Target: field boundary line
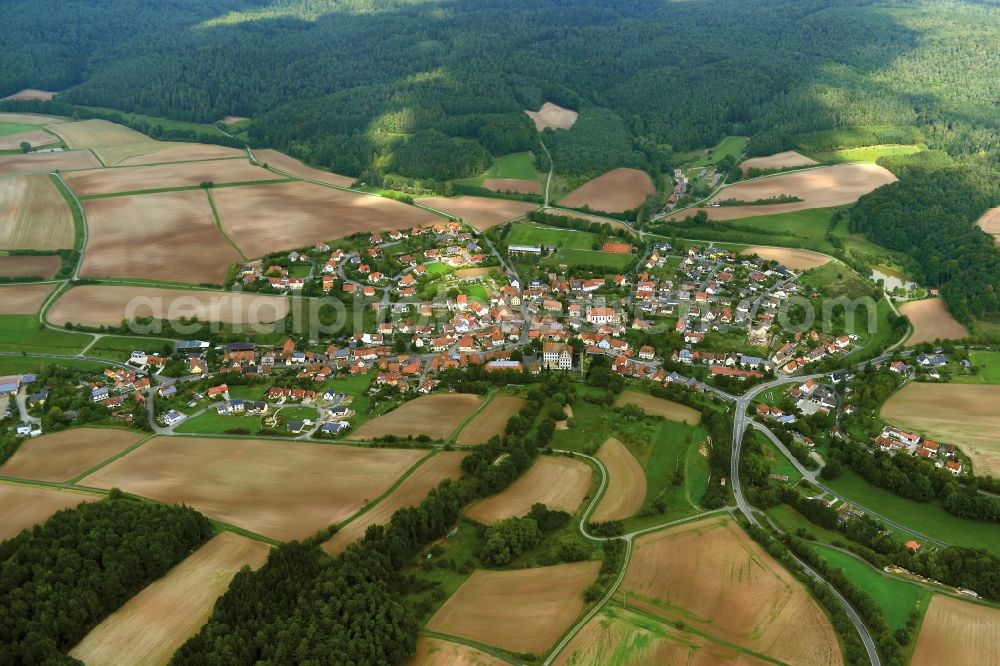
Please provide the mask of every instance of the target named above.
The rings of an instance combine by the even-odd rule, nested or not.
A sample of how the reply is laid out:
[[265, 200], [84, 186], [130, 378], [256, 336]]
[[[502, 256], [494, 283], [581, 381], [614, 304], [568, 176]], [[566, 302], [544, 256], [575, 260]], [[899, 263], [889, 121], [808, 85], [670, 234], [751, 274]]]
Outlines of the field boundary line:
[[[221, 157], [201, 159], [197, 159], [181, 160], [169, 162], [140, 163], [134, 164], [118, 164], [111, 166], [105, 167], [105, 169], [127, 169], [152, 166], [168, 166], [178, 164], [185, 164], [205, 162], [215, 162], [231, 160], [243, 160], [247, 158], [240, 156], [233, 156], [231, 157]], [[134, 157], [144, 157], [142, 154]], [[210, 145], [208, 144], [200, 144], [203, 145]], [[155, 156], [155, 153], [150, 154]]]
[[75, 484], [84, 478], [123, 457], [127, 455], [147, 442], [155, 436], [155, 433], [149, 433], [134, 444], [130, 445], [120, 452], [106, 459], [99, 462], [90, 468], [73, 478], [69, 479], [66, 483], [71, 484]]
[[517, 666], [524, 663], [515, 659], [510, 655], [499, 649], [479, 642], [457, 636], [442, 633], [426, 629], [421, 629], [420, 634], [427, 637], [471, 647], [510, 664]]
[[449, 437], [444, 441], [447, 443], [452, 443], [456, 442], [458, 437], [461, 433], [475, 417], [487, 407], [493, 400], [497, 393], [496, 389], [491, 389], [484, 400], [480, 404], [480, 405], [463, 419]]
[[222, 236], [237, 252], [244, 262], [248, 259], [242, 250], [228, 234], [223, 229], [219, 215], [209, 188], [205, 188], [206, 195], [211, 211], [216, 228]]
[[80, 494], [100, 496], [106, 496], [109, 492], [102, 489], [89, 488], [72, 485], [65, 482], [52, 482], [40, 480], [6, 476], [0, 476], [0, 484], [20, 485], [55, 490], [63, 490]]
[[138, 196], [162, 193], [189, 191], [203, 189], [216, 189], [257, 185], [270, 185], [290, 182], [295, 179], [287, 178], [280, 179], [270, 179], [255, 181], [240, 181], [228, 183], [214, 183], [211, 188], [206, 188], [200, 185], [190, 185], [161, 188], [153, 188], [138, 190], [87, 195], [80, 197], [84, 201], [89, 201], [132, 196]]

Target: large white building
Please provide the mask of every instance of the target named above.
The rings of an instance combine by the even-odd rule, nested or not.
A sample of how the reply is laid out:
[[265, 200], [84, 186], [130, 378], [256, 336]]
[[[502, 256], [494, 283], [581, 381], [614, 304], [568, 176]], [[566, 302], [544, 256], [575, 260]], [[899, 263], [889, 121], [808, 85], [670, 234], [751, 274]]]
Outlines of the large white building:
[[572, 370], [572, 349], [569, 344], [549, 342], [543, 346], [543, 367], [556, 370]]

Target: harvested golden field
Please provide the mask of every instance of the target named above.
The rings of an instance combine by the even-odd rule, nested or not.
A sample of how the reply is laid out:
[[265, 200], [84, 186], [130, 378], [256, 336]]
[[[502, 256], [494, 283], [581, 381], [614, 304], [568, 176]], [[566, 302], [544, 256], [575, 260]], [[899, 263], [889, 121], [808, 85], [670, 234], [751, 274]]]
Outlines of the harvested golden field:
[[3, 98], [3, 100], [34, 100], [49, 101], [58, 93], [54, 92], [31, 88], [27, 88]]
[[510, 571], [493, 571], [477, 570], [442, 606], [426, 625], [429, 630], [464, 638], [517, 653], [543, 654], [576, 619], [584, 608], [583, 590], [595, 581], [600, 567], [600, 562], [588, 561], [539, 568]]
[[816, 161], [795, 151], [784, 151], [769, 156], [749, 158], [740, 164], [744, 176], [752, 168], [764, 170], [778, 170], [788, 168], [817, 165]]
[[198, 162], [185, 162], [148, 166], [106, 168], [68, 173], [64, 178], [68, 185], [81, 197], [96, 195], [182, 187], [195, 187], [206, 181], [219, 184], [269, 180], [277, 177], [273, 173], [242, 160], [227, 159]]
[[1000, 246], [1000, 207], [996, 207], [988, 211], [977, 220], [977, 225], [985, 232], [994, 236], [996, 244]]
[[374, 449], [281, 441], [171, 437], [157, 437], [81, 481], [83, 485], [105, 488], [115, 487], [167, 503], [183, 502], [194, 507], [206, 515], [279, 540], [302, 539], [327, 526], [341, 522], [355, 513], [368, 501], [377, 498], [426, 453], [418, 450]]
[[247, 155], [245, 151], [235, 148], [208, 144], [180, 143], [148, 155], [140, 155], [124, 159], [119, 162], [119, 166], [134, 166], [138, 165], [222, 159], [239, 158], [246, 159]]
[[478, 412], [472, 420], [468, 422], [457, 437], [456, 444], [461, 445], [485, 444], [491, 437], [501, 435], [509, 418], [522, 408], [525, 403], [523, 398], [511, 396], [495, 396], [483, 409]]
[[1000, 439], [997, 435], [1000, 430], [1000, 385], [950, 384], [936, 384], [911, 382], [889, 398], [882, 407], [881, 416], [884, 420], [907, 429], [915, 430], [939, 442], [958, 446], [969, 456], [977, 475], [991, 475], [1000, 478]]
[[[883, 185], [894, 182], [898, 179], [886, 169], [875, 164], [843, 164], [766, 177], [726, 186], [714, 197], [713, 201], [732, 199], [749, 202], [784, 195], [798, 196], [803, 201], [773, 204], [713, 207], [703, 209], [711, 220], [721, 221], [790, 212], [814, 208], [822, 208], [852, 204], [862, 196]], [[696, 213], [695, 208], [673, 214], [670, 219], [683, 219]]]
[[67, 122], [71, 119], [64, 117], [27, 113], [0, 112], [0, 122], [8, 123], [23, 124], [40, 125], [38, 126]]
[[513, 219], [520, 218], [539, 207], [534, 203], [484, 197], [466, 196], [457, 197], [429, 197], [417, 199], [416, 203], [461, 219], [478, 230], [483, 231]]
[[171, 142], [160, 142], [127, 127], [104, 120], [93, 119], [74, 122], [63, 123], [49, 128], [59, 136], [73, 149], [91, 149], [106, 166], [115, 166], [125, 159], [140, 155], [147, 155], [179, 145]]
[[559, 201], [559, 205], [575, 208], [582, 208], [586, 206], [596, 211], [613, 212], [625, 212], [639, 207], [654, 190], [651, 179], [645, 171], [629, 168], [618, 168], [589, 181]]
[[700, 423], [701, 415], [697, 410], [669, 400], [655, 397], [651, 395], [634, 391], [624, 390], [615, 404], [620, 407], [629, 404], [633, 404], [639, 407], [648, 414], [662, 417], [667, 419], [684, 423], [688, 425], [696, 425]]
[[40, 130], [33, 130], [4, 136], [0, 137], [0, 150], [12, 150], [19, 149], [22, 142], [27, 142], [34, 148], [42, 147], [59, 141], [58, 137]]
[[831, 261], [830, 257], [813, 251], [790, 248], [782, 248], [759, 246], [752, 246], [739, 253], [743, 255], [756, 255], [763, 259], [776, 261], [782, 265], [793, 270], [807, 270], [819, 267]]
[[941, 595], [934, 595], [921, 625], [910, 666], [938, 666], [942, 664], [960, 664], [964, 666], [993, 666], [1000, 663], [1000, 610]]
[[444, 478], [457, 479], [462, 476], [461, 462], [467, 454], [455, 451], [448, 452], [442, 451], [423, 463], [404, 480], [399, 486], [372, 508], [354, 519], [322, 545], [323, 549], [332, 556], [339, 555], [352, 543], [363, 537], [368, 526], [388, 523], [394, 513], [400, 508], [416, 506], [425, 499], [430, 491], [439, 485]]
[[45, 435], [25, 441], [18, 450], [0, 469], [0, 473], [6, 476], [37, 480], [62, 482], [71, 480], [99, 463], [121, 452], [144, 438], [145, 434], [132, 431], [102, 428], [76, 428]]
[[412, 659], [408, 662], [408, 666], [505, 666], [509, 663], [499, 659], [469, 646], [440, 639], [422, 636], [417, 639], [416, 653]]
[[472, 394], [437, 394], [422, 396], [404, 403], [393, 411], [364, 423], [350, 438], [356, 440], [377, 439], [391, 435], [399, 437], [426, 435], [436, 440], [446, 440], [466, 418], [480, 405], [480, 397]]
[[948, 311], [943, 299], [937, 298], [929, 298], [922, 300], [909, 302], [899, 307], [900, 313], [908, 317], [913, 328], [913, 332], [906, 340], [906, 345], [914, 345], [924, 342], [929, 342], [939, 339], [961, 339], [968, 336], [968, 331]]
[[589, 621], [557, 657], [554, 662], [557, 666], [604, 666], [610, 663], [620, 666], [644, 666], [648, 664], [665, 664], [691, 666], [716, 666], [721, 663], [730, 666], [763, 666], [770, 663], [746, 653], [649, 618], [622, 608], [609, 606]]
[[74, 247], [75, 233], [72, 215], [64, 198], [46, 175], [35, 175], [0, 179], [0, 249], [17, 249], [54, 250]]
[[30, 284], [26, 285], [0, 285], [0, 314], [33, 314], [38, 312], [48, 296], [55, 288], [55, 284]]
[[25, 529], [45, 522], [50, 516], [63, 509], [73, 508], [84, 502], [101, 500], [99, 496], [49, 488], [10, 484], [0, 484], [0, 541], [10, 539]]
[[528, 470], [503, 491], [472, 505], [466, 512], [469, 517], [483, 524], [491, 524], [502, 519], [527, 515], [534, 503], [544, 503], [549, 509], [562, 510], [574, 514], [585, 498], [590, 487], [592, 472], [590, 465], [570, 457], [539, 456]]
[[536, 180], [504, 178], [490, 178], [484, 180], [482, 184], [482, 188], [498, 192], [512, 192], [528, 194], [542, 194], [541, 184]]
[[545, 102], [538, 111], [533, 111], [525, 110], [525, 113], [531, 118], [535, 125], [536, 130], [540, 132], [547, 128], [560, 129], [568, 129], [574, 125], [579, 115], [577, 112], [559, 106], [550, 102]]
[[617, 439], [609, 438], [596, 453], [596, 458], [606, 466], [608, 475], [608, 486], [594, 513], [590, 517], [590, 522], [601, 522], [613, 520], [623, 520], [636, 514], [642, 507], [646, 492], [646, 480], [644, 470], [633, 454]]
[[266, 164], [271, 168], [299, 178], [318, 181], [342, 187], [350, 187], [356, 179], [326, 171], [309, 166], [294, 158], [278, 151], [270, 149], [261, 149], [254, 151], [254, 156], [258, 161]]
[[257, 570], [266, 561], [270, 548], [267, 543], [223, 531], [169, 571], [165, 576], [149, 585], [95, 627], [68, 654], [90, 666], [128, 664], [167, 664], [175, 651], [207, 622], [216, 601], [227, 589], [234, 575], [245, 565]]
[[207, 194], [200, 189], [87, 200], [83, 204], [88, 223], [89, 237], [81, 272], [82, 277], [128, 277], [200, 284], [223, 284], [230, 265], [241, 260], [241, 256], [219, 231], [216, 225]]
[[0, 156], [0, 177], [20, 175], [47, 174], [56, 170], [65, 171], [96, 168], [101, 166], [100, 161], [88, 150], [71, 150], [55, 152], [40, 152], [25, 154], [4, 155]]
[[17, 278], [30, 277], [40, 277], [46, 279], [52, 278], [58, 270], [61, 264], [61, 257], [54, 255], [43, 256], [35, 255], [25, 255], [21, 256], [0, 256], [0, 276]]
[[252, 325], [258, 323], [269, 323], [282, 319], [289, 311], [289, 303], [286, 297], [254, 294], [129, 286], [85, 285], [73, 288], [61, 296], [47, 313], [48, 322], [60, 325], [67, 323], [81, 324], [92, 327], [121, 325], [122, 320], [149, 317], [173, 321], [195, 317], [204, 322], [213, 321], [228, 324]]
[[707, 519], [638, 538], [621, 588], [629, 593], [629, 605], [670, 621], [679, 620], [719, 640], [727, 641], [784, 662], [812, 666], [843, 663], [838, 641], [830, 621], [803, 585], [743, 532], [731, 518], [725, 517]]
[[441, 218], [413, 206], [381, 197], [355, 193], [303, 182], [290, 182], [277, 184], [234, 187], [216, 190], [212, 193], [223, 228], [248, 257], [257, 257], [279, 250], [306, 246], [351, 235], [358, 232], [376, 232], [430, 225], [440, 222]]

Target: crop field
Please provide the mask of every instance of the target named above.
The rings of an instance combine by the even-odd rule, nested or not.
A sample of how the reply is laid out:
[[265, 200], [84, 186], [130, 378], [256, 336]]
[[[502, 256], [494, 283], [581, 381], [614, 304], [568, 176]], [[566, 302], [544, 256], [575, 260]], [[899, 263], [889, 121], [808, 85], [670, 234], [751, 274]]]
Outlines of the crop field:
[[164, 577], [150, 584], [90, 631], [68, 654], [91, 666], [126, 664], [167, 664], [175, 651], [201, 628], [209, 618], [216, 601], [227, 589], [234, 575], [245, 565], [257, 570], [266, 560], [270, 549], [268, 544], [224, 531], [212, 539], [169, 571]]
[[483, 180], [482, 187], [497, 192], [511, 192], [527, 194], [542, 194], [542, 189], [541, 185], [537, 180], [517, 179], [506, 179], [490, 178]]
[[[23, 314], [21, 315], [7, 315], [0, 317], [0, 351], [10, 351], [31, 353], [78, 354], [93, 337], [87, 334], [73, 333], [45, 328], [39, 321], [38, 316], [34, 314]], [[0, 287], [0, 290], [9, 289], [14, 287]], [[31, 285], [41, 287], [46, 285]]]
[[59, 135], [72, 149], [91, 149], [106, 166], [114, 166], [128, 158], [157, 152], [179, 145], [171, 142], [160, 142], [127, 127], [103, 120], [92, 119], [75, 122], [64, 123], [51, 127], [52, 131]]
[[96, 168], [102, 166], [96, 157], [88, 150], [71, 150], [58, 152], [0, 155], [0, 176], [47, 174], [56, 170], [65, 171]]
[[60, 123], [69, 121], [69, 118], [29, 113], [0, 112], [0, 122], [5, 123], [17, 123], [38, 126]]
[[25, 441], [14, 455], [0, 468], [1, 475], [27, 479], [62, 482], [71, 480], [101, 462], [123, 451], [144, 438], [144, 434], [132, 431], [101, 428], [76, 428], [45, 435]]
[[0, 121], [0, 137], [5, 137], [31, 131], [37, 129], [35, 125], [20, 123], [13, 123]]
[[516, 223], [512, 224], [504, 241], [509, 245], [540, 245], [570, 249], [585, 250], [591, 250], [597, 240], [598, 236], [590, 232], [524, 223]]
[[574, 514], [585, 498], [590, 486], [592, 471], [589, 465], [571, 457], [540, 456], [529, 469], [503, 491], [471, 506], [466, 512], [469, 517], [483, 524], [491, 524], [504, 518], [527, 515], [534, 503], [544, 503], [549, 509], [566, 511]]
[[55, 288], [55, 284], [39, 283], [39, 284], [13, 285], [0, 285], [0, 314], [8, 314], [23, 315], [37, 313], [48, 296]]
[[31, 277], [40, 277], [44, 279], [51, 279], [61, 266], [61, 258], [55, 255], [43, 256], [32, 255], [14, 256], [0, 256], [0, 276], [16, 278]]
[[815, 154], [816, 159], [826, 163], [837, 162], [876, 162], [879, 158], [888, 157], [910, 155], [926, 150], [926, 145], [891, 144], [876, 145], [835, 150]]
[[684, 423], [688, 425], [699, 425], [702, 416], [697, 410], [666, 399], [654, 397], [648, 394], [627, 390], [622, 392], [615, 405], [620, 407], [629, 404], [633, 404], [639, 407], [649, 414], [663, 417], [667, 419]]
[[0, 249], [17, 249], [54, 250], [74, 247], [75, 230], [71, 212], [60, 192], [46, 174], [0, 179]]
[[52, 99], [58, 92], [54, 92], [31, 88], [26, 88], [18, 92], [3, 98], [3, 100], [38, 100], [47, 101]]
[[718, 145], [713, 148], [708, 150], [700, 151], [701, 156], [689, 165], [692, 167], [705, 167], [717, 164], [721, 160], [728, 156], [736, 158], [741, 154], [748, 141], [747, 137], [730, 136], [723, 139]]
[[0, 541], [10, 539], [25, 529], [44, 522], [53, 514], [63, 509], [73, 508], [84, 502], [96, 501], [101, 498], [95, 495], [77, 493], [69, 491], [14, 484], [0, 484]]
[[507, 666], [508, 662], [502, 660], [469, 646], [440, 639], [421, 636], [416, 642], [416, 655], [408, 662], [408, 666]]
[[32, 147], [36, 148], [59, 142], [58, 137], [30, 126], [23, 126], [25, 130], [5, 134], [1, 131], [4, 129], [0, 126], [0, 150], [14, 150], [19, 149], [22, 142], [28, 142]]
[[277, 184], [234, 187], [215, 190], [212, 195], [224, 230], [249, 258], [261, 256], [281, 249], [303, 247], [361, 232], [375, 232], [431, 225], [441, 221], [439, 217], [415, 207], [381, 197], [354, 193], [302, 182], [291, 182]]
[[472, 394], [438, 394], [423, 396], [407, 402], [389, 413], [367, 422], [350, 437], [357, 440], [377, 439], [389, 436], [403, 437], [425, 435], [438, 440], [446, 440], [467, 416], [471, 414], [480, 404], [480, 397]]
[[559, 106], [550, 102], [545, 102], [538, 111], [534, 111], [526, 110], [525, 113], [531, 118], [535, 125], [536, 129], [540, 132], [547, 128], [560, 129], [569, 129], [576, 121], [579, 114], [576, 112]]
[[588, 561], [512, 571], [492, 571], [478, 570], [450, 597], [426, 625], [429, 630], [468, 639], [517, 653], [543, 654], [550, 647], [578, 616], [584, 607], [583, 590], [595, 581], [600, 567], [600, 562]]
[[144, 317], [171, 320], [196, 317], [203, 322], [213, 321], [229, 324], [251, 325], [257, 323], [270, 323], [281, 319], [288, 313], [289, 303], [285, 297], [266, 295], [162, 288], [101, 285], [84, 285], [65, 292], [47, 312], [48, 321], [57, 324], [71, 323], [94, 327], [107, 326], [119, 326], [123, 320]]
[[332, 556], [339, 555], [352, 543], [363, 537], [368, 526], [386, 524], [399, 508], [416, 506], [425, 499], [430, 491], [446, 478], [454, 480], [462, 477], [461, 462], [467, 454], [456, 451], [441, 451], [421, 464], [395, 489], [373, 507], [356, 517], [322, 545], [323, 549]]
[[534, 203], [484, 197], [466, 196], [457, 197], [428, 197], [415, 200], [419, 204], [461, 219], [478, 230], [483, 231], [511, 220], [519, 218], [536, 209], [538, 205]]
[[457, 445], [466, 445], [485, 444], [491, 437], [501, 435], [509, 418], [522, 408], [525, 403], [523, 398], [512, 396], [496, 396], [481, 410], [463, 427], [456, 440]]
[[299, 178], [318, 181], [349, 189], [356, 179], [311, 167], [294, 158], [275, 150], [269, 149], [260, 149], [253, 152], [256, 160], [278, 170]]
[[612, 212], [625, 212], [636, 208], [644, 202], [647, 196], [655, 191], [648, 174], [644, 171], [628, 168], [618, 168], [589, 181], [559, 201], [560, 205], [575, 208], [588, 207], [597, 211]]
[[278, 177], [273, 173], [244, 160], [227, 159], [198, 162], [186, 162], [157, 165], [109, 168], [73, 172], [65, 175], [65, 182], [81, 197], [148, 190], [199, 186], [203, 181], [218, 184], [270, 180]]
[[608, 486], [599, 504], [589, 519], [593, 522], [601, 522], [613, 520], [623, 520], [632, 516], [641, 509], [646, 493], [646, 479], [644, 471], [638, 460], [621, 442], [614, 438], [609, 438], [598, 451], [596, 457], [607, 467], [608, 479]]
[[811, 665], [842, 663], [838, 641], [830, 621], [803, 585], [754, 542], [730, 518], [713, 518], [655, 533], [638, 539], [621, 589], [629, 593], [629, 605], [671, 621], [682, 621], [708, 634], [788, 663]]
[[220, 284], [224, 282], [229, 266], [241, 260], [241, 256], [217, 228], [207, 195], [201, 189], [89, 200], [82, 202], [88, 223], [89, 236], [81, 272], [84, 277], [121, 277], [201, 284]]
[[983, 214], [977, 221], [977, 225], [985, 232], [994, 236], [997, 245], [1000, 245], [1000, 207], [996, 207]]
[[752, 246], [739, 253], [743, 255], [756, 255], [765, 260], [773, 260], [793, 270], [808, 270], [822, 266], [831, 261], [830, 257], [812, 251], [799, 249], [756, 246]]
[[148, 155], [140, 155], [123, 159], [119, 162], [119, 166], [134, 166], [150, 164], [154, 164], [235, 158], [247, 159], [245, 151], [235, 148], [208, 144], [180, 143]]
[[932, 600], [922, 623], [911, 662], [911, 666], [937, 666], [941, 664], [961, 664], [965, 666], [990, 666], [1000, 663], [1000, 610], [937, 594]]
[[84, 479], [81, 484], [103, 488], [115, 487], [167, 503], [183, 502], [210, 516], [279, 540], [302, 539], [327, 526], [341, 522], [358, 511], [366, 502], [377, 498], [425, 454], [419, 450], [375, 449], [277, 441], [175, 437], [158, 437]]
[[909, 318], [914, 331], [906, 341], [906, 345], [914, 345], [924, 342], [931, 342], [937, 339], [961, 339], [968, 336], [968, 332], [948, 311], [943, 299], [937, 298], [931, 298], [922, 300], [908, 302], [899, 308], [901, 313]]
[[977, 474], [1000, 476], [1000, 438], [996, 437], [1000, 429], [1000, 385], [948, 384], [937, 384], [912, 382], [889, 398], [882, 407], [881, 416], [884, 420], [902, 427], [916, 430], [940, 442], [957, 445], [969, 456]]
[[778, 170], [788, 168], [816, 165], [817, 161], [810, 158], [795, 151], [783, 151], [770, 156], [749, 158], [740, 164], [743, 174], [747, 174], [750, 169], [753, 168], [764, 170]]

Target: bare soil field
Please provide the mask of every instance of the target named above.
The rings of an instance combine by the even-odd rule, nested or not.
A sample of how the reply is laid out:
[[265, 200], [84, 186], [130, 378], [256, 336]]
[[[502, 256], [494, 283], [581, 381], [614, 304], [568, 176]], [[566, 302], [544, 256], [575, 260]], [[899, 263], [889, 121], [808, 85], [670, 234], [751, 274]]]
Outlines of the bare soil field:
[[68, 654], [91, 666], [127, 664], [159, 665], [168, 663], [174, 652], [203, 626], [210, 616], [216, 601], [227, 589], [234, 575], [245, 565], [257, 570], [266, 561], [270, 548], [267, 544], [228, 532], [216, 536], [173, 568], [162, 578], [149, 585], [91, 630]]
[[242, 324], [269, 323], [283, 318], [288, 312], [289, 304], [286, 298], [277, 296], [179, 289], [125, 286], [85, 285], [71, 289], [60, 297], [47, 313], [48, 321], [61, 325], [69, 322], [93, 327], [106, 326], [118, 326], [125, 318], [151, 317], [172, 321], [195, 316], [202, 322], [215, 321], [227, 324]]
[[270, 167], [294, 176], [301, 178], [318, 181], [342, 187], [350, 187], [356, 179], [326, 171], [309, 166], [294, 158], [278, 151], [271, 149], [259, 149], [254, 152], [254, 157], [260, 162], [265, 163]]
[[0, 156], [0, 177], [18, 175], [46, 174], [56, 170], [65, 171], [96, 168], [102, 166], [97, 158], [88, 150], [72, 150], [68, 151], [6, 155]]
[[422, 636], [417, 640], [416, 653], [412, 659], [408, 662], [408, 666], [506, 666], [508, 662], [499, 659], [469, 646], [444, 640]]
[[619, 440], [610, 437], [596, 453], [596, 458], [604, 464], [608, 473], [608, 486], [600, 502], [590, 518], [591, 522], [601, 522], [613, 520], [623, 520], [632, 516], [641, 509], [646, 493], [646, 480], [644, 471], [638, 460], [632, 454]]
[[446, 478], [457, 479], [462, 476], [461, 462], [467, 454], [456, 451], [447, 452], [442, 451], [422, 464], [414, 471], [394, 490], [371, 509], [360, 515], [341, 529], [329, 540], [322, 544], [322, 548], [333, 557], [339, 555], [352, 543], [363, 537], [368, 526], [388, 523], [394, 513], [401, 508], [415, 506], [424, 500], [430, 491]]
[[460, 269], [454, 272], [456, 279], [463, 279], [471, 277], [481, 277], [489, 274], [491, 268], [468, 268], [466, 269]]
[[994, 236], [996, 244], [1000, 246], [1000, 207], [996, 207], [988, 211], [977, 220], [977, 225], [985, 232]]
[[144, 438], [144, 434], [132, 431], [101, 428], [75, 428], [24, 441], [18, 450], [0, 469], [0, 473], [6, 476], [37, 480], [62, 482], [71, 480], [97, 464], [119, 453]]
[[456, 441], [457, 445], [473, 445], [486, 443], [491, 437], [501, 435], [509, 418], [522, 408], [525, 403], [523, 398], [511, 396], [495, 396], [472, 420], [467, 423], [460, 433]]
[[580, 614], [584, 607], [583, 590], [596, 580], [601, 563], [588, 561], [539, 568], [510, 571], [493, 571], [477, 570], [432, 617], [427, 626], [430, 630], [469, 639], [517, 653], [543, 654]]
[[177, 146], [177, 143], [157, 141], [125, 126], [98, 119], [64, 123], [49, 128], [58, 135], [73, 149], [92, 149], [106, 166], [115, 166], [125, 159], [140, 155], [146, 155]]
[[618, 168], [589, 181], [559, 201], [559, 205], [575, 208], [589, 207], [594, 210], [608, 212], [623, 212], [637, 208], [645, 201], [646, 197], [654, 192], [654, 187], [647, 173], [638, 169]]
[[533, 111], [525, 110], [525, 112], [532, 120], [536, 126], [536, 130], [540, 132], [547, 128], [560, 129], [569, 129], [575, 123], [578, 118], [578, 113], [574, 111], [564, 108], [550, 102], [545, 102], [538, 111]]
[[822, 266], [831, 261], [830, 257], [819, 253], [801, 249], [752, 246], [739, 253], [743, 255], [756, 255], [765, 260], [773, 260], [793, 270], [808, 270]]
[[170, 148], [164, 149], [148, 155], [140, 155], [124, 159], [119, 162], [119, 166], [131, 166], [152, 164], [235, 158], [241, 158], [246, 159], [246, 153], [240, 149], [209, 144], [179, 143]]
[[534, 503], [544, 503], [549, 509], [566, 511], [574, 514], [586, 496], [590, 486], [592, 471], [588, 465], [570, 457], [539, 456], [531, 467], [503, 491], [471, 506], [466, 512], [469, 517], [483, 524], [491, 524], [501, 519], [526, 515]]
[[55, 288], [55, 284], [30, 284], [26, 285], [0, 285], [0, 314], [33, 314], [38, 312], [48, 296]]
[[44, 522], [51, 516], [62, 509], [73, 508], [84, 502], [97, 501], [99, 496], [62, 490], [11, 484], [1, 484], [0, 489], [0, 541], [10, 539], [25, 529]]
[[648, 414], [661, 416], [667, 419], [684, 423], [690, 425], [696, 425], [700, 423], [701, 415], [698, 411], [684, 405], [665, 399], [655, 397], [651, 395], [634, 391], [627, 390], [622, 392], [616, 403], [618, 407], [630, 404], [636, 405]]
[[842, 663], [838, 640], [829, 620], [805, 587], [744, 533], [733, 520], [727, 517], [707, 519], [638, 538], [622, 587], [631, 593], [630, 605], [671, 621], [682, 621], [708, 634], [788, 663], [816, 666]]
[[[896, 177], [886, 169], [875, 164], [842, 164], [751, 180], [726, 186], [714, 197], [713, 201], [732, 199], [749, 202], [784, 195], [798, 196], [802, 201], [792, 203], [717, 207], [704, 209], [710, 219], [721, 221], [790, 212], [814, 208], [832, 207], [854, 203], [863, 195], [879, 187], [897, 181]], [[696, 208], [673, 214], [669, 219], [683, 219], [696, 213]]]
[[319, 529], [341, 522], [358, 511], [368, 501], [377, 498], [426, 453], [418, 450], [378, 449], [259, 440], [219, 439], [184, 437], [158, 437], [84, 479], [82, 485], [104, 488], [116, 487], [167, 503], [183, 502], [210, 516], [279, 540], [300, 539], [313, 534]]
[[61, 264], [61, 258], [55, 255], [43, 256], [29, 256], [0, 256], [0, 276], [17, 278], [30, 277], [40, 277], [48, 279], [54, 276]]
[[764, 170], [779, 170], [785, 168], [808, 166], [819, 164], [816, 161], [795, 151], [786, 151], [767, 156], [750, 158], [741, 163], [741, 167], [743, 174], [748, 173], [749, 169], [754, 168]]
[[71, 119], [64, 117], [27, 113], [0, 112], [0, 122], [37, 125], [41, 126], [58, 123], [68, 122]]
[[66, 183], [81, 197], [104, 194], [131, 192], [142, 190], [197, 186], [206, 181], [218, 184], [269, 180], [277, 177], [273, 173], [242, 160], [229, 159], [200, 162], [189, 162], [147, 166], [108, 168], [68, 173], [65, 177]]
[[199, 284], [223, 284], [230, 265], [241, 260], [241, 256], [216, 227], [206, 192], [199, 190], [190, 190], [89, 200], [82, 202], [88, 222], [89, 237], [81, 272], [82, 277], [127, 277]]
[[3, 100], [14, 100], [27, 101], [34, 100], [49, 101], [58, 93], [54, 92], [31, 88], [27, 88], [3, 98]]
[[472, 413], [480, 404], [480, 397], [472, 394], [438, 394], [422, 396], [407, 402], [390, 412], [367, 422], [349, 438], [357, 440], [377, 439], [390, 435], [400, 437], [426, 435], [434, 439], [446, 440], [468, 415]]
[[303, 182], [290, 182], [277, 184], [234, 187], [216, 190], [212, 193], [223, 228], [248, 257], [256, 257], [282, 249], [300, 247], [347, 236], [359, 232], [376, 232], [430, 225], [440, 222], [441, 218], [412, 206], [381, 197], [359, 194]]
[[483, 231], [511, 220], [521, 217], [538, 208], [538, 205], [533, 203], [483, 197], [467, 196], [452, 197], [428, 197], [415, 200], [419, 204], [434, 209], [463, 220], [478, 230]]
[[34, 130], [0, 137], [0, 150], [12, 150], [19, 149], [22, 142], [27, 142], [34, 148], [42, 147], [59, 141], [58, 137], [56, 137], [46, 132], [39, 130]]
[[659, 623], [644, 616], [619, 608], [606, 607], [604, 611], [591, 619], [558, 656], [554, 662], [557, 666], [604, 666], [609, 663], [618, 666], [644, 666], [648, 664], [665, 664], [691, 666], [716, 666], [723, 663], [729, 666], [764, 666], [769, 663], [751, 655], [714, 642], [692, 633], [680, 631], [664, 623]]
[[1000, 663], [1000, 610], [941, 595], [934, 595], [921, 625], [910, 666], [936, 666], [947, 663], [968, 666], [990, 666]]
[[11, 249], [55, 250], [73, 248], [75, 235], [72, 215], [65, 200], [47, 175], [35, 175], [0, 179], [0, 248]]
[[1000, 385], [948, 384], [936, 384], [911, 382], [888, 399], [882, 407], [881, 418], [903, 428], [915, 430], [939, 442], [959, 446], [971, 459], [976, 474], [1000, 476], [1000, 438], [996, 437], [1000, 429]]
[[230, 115], [226, 115], [223, 119], [223, 123], [227, 125], [232, 125], [244, 121], [249, 120], [249, 118]]
[[937, 298], [931, 298], [922, 300], [908, 302], [899, 308], [901, 313], [909, 318], [914, 331], [906, 340], [906, 345], [914, 345], [939, 339], [960, 339], [968, 336], [968, 332], [948, 311], [943, 299]]
[[490, 178], [483, 181], [482, 187], [486, 189], [498, 192], [512, 192], [528, 194], [542, 194], [541, 184], [537, 180], [502, 178]]

